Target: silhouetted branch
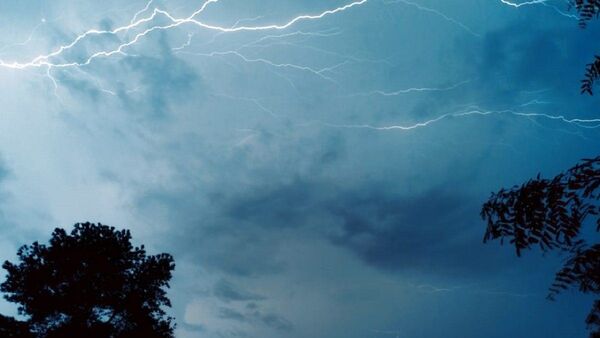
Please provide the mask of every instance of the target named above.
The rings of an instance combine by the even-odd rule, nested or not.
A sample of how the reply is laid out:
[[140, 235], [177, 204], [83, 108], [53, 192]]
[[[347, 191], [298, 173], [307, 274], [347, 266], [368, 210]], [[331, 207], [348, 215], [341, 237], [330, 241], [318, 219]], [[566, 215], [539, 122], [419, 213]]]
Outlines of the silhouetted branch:
[[[579, 25], [581, 28], [585, 28], [589, 21], [600, 16], [600, 0], [569, 0], [569, 7], [574, 8], [579, 16]], [[593, 61], [586, 65], [585, 75], [580, 88], [582, 94], [586, 93], [593, 96], [593, 89], [594, 85], [600, 78], [600, 56], [596, 56]]]
[[592, 310], [588, 315], [586, 319], [586, 323], [588, 327], [588, 329], [592, 330], [591, 335], [590, 333], [590, 338], [600, 338], [600, 300], [596, 300], [594, 303]]
[[552, 179], [542, 179], [539, 175], [520, 186], [516, 186], [509, 190], [503, 189], [492, 195], [482, 208], [481, 215], [487, 222], [487, 228], [484, 238], [484, 242], [489, 240], [500, 239], [502, 244], [506, 238], [515, 246], [516, 252], [520, 257], [522, 249], [528, 249], [537, 244], [542, 251], [556, 249], [571, 251], [583, 245], [583, 240], [578, 238], [583, 221], [590, 215], [598, 215], [599, 209], [595, 202], [598, 200], [598, 189], [600, 185], [600, 157], [594, 159], [586, 160], [567, 171], [556, 176]]
[[[570, 255], [564, 266], [555, 276], [555, 280], [550, 288], [548, 298], [553, 299], [560, 292], [571, 287], [576, 287], [583, 293], [600, 294], [600, 243], [589, 246], [584, 239], [580, 237], [582, 226], [589, 217], [596, 217], [596, 230], [600, 231], [599, 205], [600, 201], [600, 157], [585, 160], [563, 173], [557, 175], [551, 179], [543, 179], [539, 175], [520, 186], [516, 186], [509, 190], [503, 189], [491, 195], [490, 199], [482, 206], [481, 216], [488, 223], [483, 242], [499, 239], [502, 244], [506, 240], [515, 247], [518, 256], [522, 255], [522, 250], [538, 246], [542, 251], [557, 250], [566, 252]], [[596, 302], [595, 306], [586, 321], [593, 330], [590, 337], [600, 337], [600, 303]]]
[[586, 65], [586, 71], [581, 86], [581, 94], [586, 93], [593, 96], [593, 87], [596, 82], [600, 79], [600, 56], [595, 56], [595, 60], [592, 62]]
[[563, 267], [556, 275], [555, 280], [551, 287], [549, 296], [552, 300], [555, 295], [573, 285], [578, 287], [581, 292], [586, 293], [600, 293], [600, 244], [596, 244], [589, 248], [581, 249], [577, 250], [573, 256], [569, 259]]
[[598, 17], [600, 13], [600, 0], [570, 0], [569, 5], [575, 9], [579, 15], [579, 24], [582, 28], [586, 27], [587, 23], [594, 18]]

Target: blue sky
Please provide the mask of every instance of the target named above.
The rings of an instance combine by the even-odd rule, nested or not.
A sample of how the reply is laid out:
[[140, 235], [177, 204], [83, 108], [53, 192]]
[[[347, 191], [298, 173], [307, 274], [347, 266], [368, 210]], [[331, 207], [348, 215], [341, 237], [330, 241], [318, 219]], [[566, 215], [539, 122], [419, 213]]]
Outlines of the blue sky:
[[[598, 155], [597, 98], [579, 95], [579, 79], [595, 52], [596, 23], [582, 31], [563, 0], [521, 5], [502, 0], [400, 0], [332, 1], [301, 0], [139, 1], [26, 1], [0, 3], [0, 222], [0, 252], [2, 259], [13, 259], [19, 245], [47, 238], [53, 228], [87, 220], [132, 229], [135, 240], [148, 246], [151, 252], [170, 252], [178, 264], [170, 292], [179, 338], [204, 337], [376, 338], [393, 337], [585, 337], [584, 318], [593, 300], [569, 291], [551, 303], [544, 296], [564, 257], [530, 252], [518, 260], [510, 247], [482, 243], [485, 224], [479, 219], [479, 208], [492, 191], [517, 184], [539, 173], [550, 176], [584, 158]], [[3, 303], [0, 307], [5, 313], [14, 312], [14, 307]]]

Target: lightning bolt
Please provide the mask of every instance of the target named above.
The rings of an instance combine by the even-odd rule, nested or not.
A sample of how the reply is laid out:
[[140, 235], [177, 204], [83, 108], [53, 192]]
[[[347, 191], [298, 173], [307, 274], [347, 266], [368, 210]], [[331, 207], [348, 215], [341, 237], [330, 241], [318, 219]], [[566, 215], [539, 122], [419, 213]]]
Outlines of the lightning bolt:
[[463, 118], [480, 116], [499, 115], [509, 115], [531, 119], [541, 119], [554, 120], [581, 128], [590, 129], [600, 128], [600, 118], [589, 119], [573, 118], [568, 118], [562, 115], [553, 115], [542, 113], [526, 113], [508, 109], [495, 111], [491, 110], [489, 111], [474, 109], [470, 110], [444, 114], [432, 119], [412, 124], [399, 125], [377, 126], [366, 124], [334, 124], [321, 122], [322, 125], [335, 128], [366, 129], [381, 131], [390, 131], [394, 130], [407, 131], [430, 126], [441, 121], [456, 118]]
[[[390, 62], [384, 59], [372, 59], [362, 58], [352, 55], [341, 54], [336, 52], [304, 44], [300, 44], [287, 41], [279, 41], [283, 39], [299, 36], [304, 38], [299, 42], [304, 42], [308, 40], [308, 38], [321, 37], [323, 38], [337, 36], [341, 34], [340, 30], [336, 28], [326, 30], [313, 32], [297, 31], [289, 33], [281, 34], [267, 35], [243, 45], [235, 50], [239, 52], [244, 49], [257, 48], [264, 48], [281, 45], [284, 46], [292, 46], [300, 48], [313, 50], [322, 53], [339, 57], [355, 63], [378, 63], [390, 65]], [[270, 40], [274, 40], [267, 43], [261, 43]]]
[[383, 96], [397, 96], [410, 93], [417, 92], [438, 92], [449, 91], [457, 88], [471, 82], [471, 80], [465, 80], [447, 87], [413, 87], [389, 92], [380, 90], [376, 90], [367, 92], [363, 92], [351, 94], [345, 97], [368, 96], [378, 95]]
[[464, 289], [464, 292], [481, 295], [489, 295], [508, 296], [520, 298], [524, 298], [529, 297], [534, 295], [532, 294], [524, 293], [520, 293], [495, 289], [485, 289], [481, 288], [476, 284], [448, 287], [441, 287], [428, 284], [423, 284], [415, 285], [417, 284], [408, 283], [409, 286], [431, 294], [440, 293], [457, 292]]
[[134, 25], [134, 23], [138, 20], [138, 16], [139, 16], [148, 10], [152, 4], [153, 4], [154, 0], [150, 0], [145, 6], [144, 8], [135, 13], [130, 22], [130, 25]]
[[534, 5], [543, 4], [547, 2], [549, 0], [535, 0], [522, 2], [518, 3], [519, 2], [513, 2], [506, 0], [499, 0], [504, 4], [515, 8], [519, 8], [523, 6], [527, 6]]
[[34, 26], [27, 38], [24, 40], [25, 41], [8, 44], [0, 48], [0, 54], [2, 54], [8, 49], [15, 47], [21, 46], [25, 46], [31, 42], [32, 41], [35, 34], [40, 27], [46, 24], [47, 21], [43, 18], [38, 24]]
[[387, 1], [386, 4], [398, 3], [402, 3], [406, 5], [414, 7], [422, 11], [432, 13], [455, 25], [456, 25], [470, 34], [476, 37], [481, 37], [481, 34], [475, 32], [470, 28], [464, 24], [458, 21], [435, 9], [430, 8], [407, 0], [394, 0], [390, 1]]
[[533, 105], [543, 105], [552, 104], [552, 102], [540, 100], [538, 99], [533, 99], [535, 100], [531, 100], [520, 105], [520, 107], [525, 107]]
[[[328, 9], [316, 14], [301, 14], [281, 23], [261, 25], [252, 25], [247, 23], [257, 21], [260, 17], [241, 19], [230, 26], [211, 24], [203, 21], [200, 17], [208, 8], [222, 0], [207, 0], [198, 8], [186, 17], [177, 17], [165, 10], [153, 6], [155, 0], [149, 0], [141, 10], [136, 11], [127, 24], [109, 30], [91, 29], [80, 34], [70, 41], [48, 53], [36, 56], [27, 61], [7, 61], [0, 58], [0, 67], [17, 70], [33, 68], [45, 68], [45, 75], [51, 82], [56, 96], [58, 97], [58, 82], [52, 73], [56, 69], [79, 68], [91, 64], [94, 60], [118, 55], [127, 56], [127, 50], [138, 43], [152, 32], [170, 30], [184, 25], [188, 25], [216, 33], [213, 39], [220, 35], [245, 32], [283, 31], [302, 21], [318, 20], [365, 4], [370, 0], [357, 0], [332, 9]], [[232, 50], [204, 52], [189, 52], [185, 50], [191, 46], [194, 33], [188, 33], [187, 41], [180, 46], [172, 49], [176, 53], [208, 57], [235, 57], [248, 64], [261, 64], [276, 69], [289, 69], [308, 73], [329, 82], [338, 85], [337, 81], [332, 77], [337, 69], [346, 65], [350, 62], [375, 62], [375, 61], [337, 54], [346, 60], [322, 67], [314, 67], [286, 62], [278, 62], [262, 57], [249, 57], [241, 50], [269, 46], [263, 43], [296, 36], [313, 37], [323, 37], [336, 35], [340, 33], [336, 30], [329, 32], [306, 32], [300, 31], [266, 35]], [[410, 130], [426, 127], [448, 119], [500, 114], [527, 118], [531, 120], [542, 119], [555, 120], [582, 128], [594, 129], [600, 127], [600, 119], [571, 119], [564, 116], [539, 113], [524, 113], [513, 110], [491, 111], [475, 109], [444, 114], [432, 119], [412, 124], [403, 124], [384, 126], [365, 124], [344, 125], [328, 123], [322, 123], [328, 127], [345, 128], [359, 128], [383, 131], [390, 130]], [[130, 32], [134, 33], [130, 38], [114, 47], [94, 52], [81, 61], [60, 60], [69, 51], [88, 39], [97, 36], [114, 36], [123, 38]], [[446, 87], [415, 87], [393, 91], [374, 90], [369, 92], [352, 94], [349, 96], [366, 96], [377, 95], [387, 97], [419, 92], [431, 92], [452, 90], [469, 82], [468, 80]], [[436, 15], [458, 26], [473, 35], [480, 36], [467, 26], [437, 10], [406, 0], [394, 0], [387, 3], [401, 3]], [[507, 0], [500, 0], [503, 4], [516, 8], [532, 5], [548, 5], [546, 0], [536, 0], [520, 2], [514, 2]], [[248, 99], [265, 112], [271, 111], [255, 99]], [[101, 87], [99, 82], [95, 81], [102, 92], [115, 96], [115, 91]], [[40, 23], [31, 33], [28, 39], [19, 44], [25, 44], [31, 41], [33, 34], [44, 23]], [[168, 20], [166, 24], [153, 24], [158, 17]], [[295, 88], [292, 79], [280, 73], [275, 73], [285, 79]], [[542, 104], [541, 101], [533, 100], [522, 105]], [[314, 47], [314, 49], [327, 53], [337, 53]]]
[[279, 118], [280, 116], [272, 111], [272, 110], [268, 108], [262, 103], [261, 103], [260, 99], [251, 97], [242, 97], [234, 96], [226, 94], [212, 94], [217, 97], [222, 97], [227, 99], [243, 101], [249, 102], [256, 106], [258, 109], [266, 113], [275, 118]]
[[541, 5], [552, 8], [554, 11], [563, 16], [570, 19], [579, 20], [578, 16], [574, 14], [569, 14], [561, 10], [557, 7], [553, 5], [549, 4], [549, 0], [536, 0], [521, 2], [514, 2], [506, 0], [500, 0], [502, 4], [515, 8], [519, 8], [524, 6]]
[[[258, 58], [251, 58], [242, 53], [242, 50], [269, 47], [277, 44], [286, 45], [296, 45], [290, 42], [279, 42], [280, 39], [295, 37], [299, 36], [304, 38], [321, 37], [330, 37], [340, 35], [339, 29], [330, 29], [328, 30], [313, 32], [298, 31], [287, 33], [266, 35], [252, 41], [246, 43], [233, 50], [219, 51], [213, 51], [205, 53], [199, 52], [193, 52], [184, 50], [191, 45], [191, 39], [193, 35], [188, 35], [188, 40], [180, 46], [172, 49], [175, 53], [207, 57], [224, 56], [234, 56], [246, 63], [259, 63], [276, 69], [287, 68], [310, 73], [324, 80], [332, 83], [338, 86], [338, 82], [325, 73], [333, 73], [335, 69], [339, 68], [352, 62], [357, 63], [388, 63], [384, 60], [375, 60], [360, 58], [350, 55], [346, 55], [311, 46], [303, 45], [297, 45], [299, 47], [315, 50], [323, 53], [333, 55], [345, 60], [325, 67], [317, 68], [291, 63], [278, 63], [264, 57]], [[276, 73], [280, 76], [284, 78], [295, 88], [292, 80], [280, 73]], [[275, 39], [275, 42], [270, 41]]]
[[[203, 29], [224, 33], [251, 31], [284, 30], [301, 21], [317, 20], [349, 9], [367, 3], [368, 0], [360, 0], [332, 9], [324, 11], [318, 14], [310, 15], [306, 14], [297, 16], [282, 24], [258, 25], [254, 26], [244, 25], [236, 25], [228, 27], [210, 24], [200, 21], [196, 17], [203, 13], [209, 5], [219, 2], [221, 0], [206, 0], [201, 7], [185, 18], [177, 18], [165, 10], [154, 8], [150, 15], [142, 17], [143, 13], [149, 10], [152, 0], [141, 10], [136, 12], [129, 24], [110, 30], [91, 29], [79, 35], [69, 43], [61, 46], [52, 52], [35, 57], [29, 61], [24, 62], [0, 60], [0, 67], [15, 69], [20, 69], [46, 67], [58, 68], [79, 67], [88, 65], [97, 58], [108, 57], [115, 55], [126, 55], [125, 49], [139, 42], [142, 38], [155, 31], [172, 29], [186, 24], [196, 26]], [[55, 63], [50, 60], [60, 56], [77, 45], [85, 39], [91, 36], [106, 35], [116, 35], [130, 31], [152, 21], [160, 15], [171, 22], [165, 25], [156, 25], [146, 29], [137, 34], [129, 41], [121, 44], [114, 49], [98, 51], [81, 62], [69, 62]]]
[[183, 53], [199, 56], [204, 56], [208, 57], [221, 56], [231, 55], [236, 56], [242, 60], [247, 63], [259, 63], [267, 65], [276, 68], [289, 68], [307, 72], [311, 73], [325, 80], [333, 83], [338, 84], [335, 80], [323, 74], [346, 63], [344, 62], [340, 63], [332, 66], [319, 69], [312, 68], [307, 66], [303, 66], [290, 63], [276, 63], [267, 59], [263, 58], [249, 58], [235, 51], [214, 52], [206, 53], [198, 53], [186, 52], [182, 52]]
[[[220, 2], [220, 0], [206, 0], [194, 11], [189, 15], [182, 17], [177, 17], [166, 10], [154, 6], [154, 0], [149, 0], [142, 9], [134, 13], [128, 23], [113, 29], [90, 29], [76, 36], [70, 41], [45, 54], [41, 54], [24, 61], [0, 59], [0, 67], [13, 70], [44, 69], [44, 76], [49, 80], [56, 98], [62, 103], [59, 93], [59, 82], [55, 75], [55, 70], [62, 69], [80, 68], [90, 65], [94, 60], [116, 56], [131, 56], [127, 51], [153, 32], [170, 30], [185, 25], [191, 26], [216, 33], [208, 43], [213, 43], [220, 35], [245, 32], [280, 31], [285, 30], [302, 21], [318, 20], [350, 9], [367, 3], [370, 0], [357, 0], [332, 9], [328, 9], [316, 14], [304, 14], [296, 16], [287, 21], [278, 24], [254, 25], [248, 24], [261, 18], [261, 16], [250, 18], [240, 19], [230, 26], [217, 25], [204, 22], [200, 17], [210, 6]], [[194, 53], [198, 56], [208, 56], [217, 57], [234, 56], [247, 63], [262, 64], [273, 68], [272, 72], [286, 80], [292, 87], [296, 88], [292, 80], [287, 76], [280, 73], [276, 69], [290, 69], [310, 73], [326, 81], [337, 84], [331, 76], [335, 69], [347, 64], [349, 60], [356, 62], [369, 61], [350, 56], [345, 56], [345, 61], [318, 68], [283, 62], [276, 62], [263, 57], [249, 57], [241, 53], [241, 49], [257, 47], [261, 42], [271, 39], [283, 38], [295, 35], [312, 36], [334, 36], [340, 32], [304, 32], [298, 31], [279, 35], [268, 35], [244, 45], [235, 50], [205, 53]], [[69, 60], [67, 53], [92, 38], [104, 36], [119, 37], [125, 41], [111, 48], [98, 50], [79, 60]], [[31, 42], [35, 33], [46, 22], [44, 20], [35, 26], [25, 41], [4, 46], [0, 52], [16, 46], [23, 46]], [[175, 53], [183, 53], [192, 43], [195, 33], [189, 32], [185, 43], [172, 49]], [[100, 80], [92, 79], [101, 92], [111, 95], [116, 97], [116, 91], [100, 86]], [[157, 19], [166, 20], [167, 24], [156, 24]], [[330, 52], [325, 50], [321, 52]]]

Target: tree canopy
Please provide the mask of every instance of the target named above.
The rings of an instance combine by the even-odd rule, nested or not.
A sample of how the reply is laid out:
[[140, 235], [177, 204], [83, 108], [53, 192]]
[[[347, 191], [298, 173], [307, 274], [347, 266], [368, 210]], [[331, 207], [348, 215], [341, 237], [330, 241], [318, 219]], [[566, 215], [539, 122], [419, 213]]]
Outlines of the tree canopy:
[[26, 321], [18, 321], [10, 317], [0, 316], [0, 333], [4, 337], [16, 337], [57, 338], [61, 337], [114, 338], [173, 338], [174, 323], [172, 318], [167, 316], [163, 308], [171, 305], [166, 293], [175, 266], [172, 256], [165, 253], [149, 256], [143, 247], [133, 247], [129, 230], [120, 230], [101, 224], [77, 223], [69, 234], [59, 227], [53, 231], [48, 245], [36, 242], [21, 247], [18, 251], [18, 264], [7, 261], [2, 266], [7, 272], [6, 280], [0, 285], [0, 290], [5, 293], [5, 299], [18, 304], [19, 314], [25, 317]]
[[[548, 294], [548, 299], [554, 299], [557, 294], [572, 287], [578, 288], [581, 292], [600, 296], [600, 243], [589, 243], [582, 235], [582, 228], [592, 221], [596, 222], [596, 232], [600, 232], [600, 156], [592, 159], [587, 159], [550, 179], [541, 178], [540, 175], [519, 186], [515, 186], [510, 189], [502, 189], [492, 195], [482, 208], [481, 215], [487, 223], [487, 229], [484, 236], [484, 242], [491, 240], [509, 241], [514, 247], [519, 257], [525, 249], [537, 247], [542, 251], [557, 250], [569, 254], [566, 262], [556, 275]], [[585, 28], [589, 21], [600, 16], [600, 0], [568, 0], [569, 5], [578, 13], [580, 27]], [[580, 92], [592, 95], [594, 85], [600, 78], [600, 56], [596, 56], [593, 62], [588, 63]], [[595, 301], [586, 321], [592, 338], [600, 338], [600, 297]]]
[[[585, 28], [590, 20], [600, 17], [600, 0], [569, 0], [569, 5], [576, 10], [579, 16], [579, 25], [583, 28]], [[600, 80], [600, 56], [596, 55], [593, 61], [587, 64], [584, 77], [582, 81], [581, 88], [581, 93], [593, 94], [593, 88], [596, 81]]]
[[[544, 179], [539, 176], [521, 185], [494, 193], [482, 208], [481, 215], [487, 222], [487, 229], [484, 236], [484, 241], [493, 240], [508, 241], [516, 248], [516, 254], [520, 256], [524, 250], [536, 247], [543, 251], [556, 250], [568, 253], [569, 257], [562, 269], [558, 272], [547, 296], [552, 300], [559, 292], [574, 286], [584, 293], [600, 295], [600, 243], [589, 243], [582, 235], [582, 227], [595, 220], [596, 231], [600, 231], [600, 157], [585, 160], [565, 172], [561, 173], [550, 179]], [[597, 300], [586, 320], [592, 332], [591, 337], [600, 337], [600, 300]]]
[[579, 16], [579, 22], [580, 26], [585, 27], [589, 21], [598, 16], [600, 12], [600, 0], [569, 0], [569, 5], [574, 8], [578, 12]]

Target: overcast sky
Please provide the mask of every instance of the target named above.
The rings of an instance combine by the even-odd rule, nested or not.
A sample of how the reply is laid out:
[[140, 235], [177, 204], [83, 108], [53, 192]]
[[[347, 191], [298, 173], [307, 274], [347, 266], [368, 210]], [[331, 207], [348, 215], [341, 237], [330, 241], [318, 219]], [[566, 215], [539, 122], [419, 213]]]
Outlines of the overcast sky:
[[[87, 220], [132, 229], [136, 243], [146, 243], [151, 253], [170, 252], [178, 262], [170, 294], [177, 323], [177, 338], [207, 337], [314, 338], [455, 337], [585, 337], [584, 320], [593, 300], [569, 291], [551, 303], [544, 297], [564, 257], [530, 252], [518, 260], [509, 246], [482, 243], [485, 226], [478, 209], [492, 191], [518, 184], [539, 173], [552, 176], [583, 158], [599, 155], [598, 98], [579, 95], [579, 80], [597, 48], [598, 24], [583, 31], [563, 0], [518, 5], [500, 0], [290, 0], [134, 1], [0, 1], [0, 259], [13, 259], [19, 245], [49, 238], [51, 230]], [[1, 310], [11, 314], [15, 307], [2, 303]]]

